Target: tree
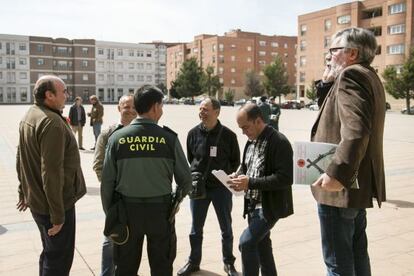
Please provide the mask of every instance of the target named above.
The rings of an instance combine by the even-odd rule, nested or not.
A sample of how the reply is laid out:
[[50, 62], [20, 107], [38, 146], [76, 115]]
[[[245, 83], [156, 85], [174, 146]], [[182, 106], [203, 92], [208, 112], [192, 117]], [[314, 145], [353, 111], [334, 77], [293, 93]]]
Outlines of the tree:
[[281, 101], [281, 95], [286, 95], [290, 92], [291, 88], [288, 84], [288, 75], [285, 67], [282, 60], [280, 56], [276, 56], [275, 61], [270, 64], [264, 68], [263, 72], [265, 77], [263, 83], [264, 88], [269, 96], [279, 97], [279, 105]]
[[225, 101], [229, 102], [227, 103], [232, 103], [234, 99], [235, 93], [234, 89], [228, 88], [226, 92], [224, 93], [224, 97]]
[[311, 83], [312, 83], [310, 87], [306, 89], [306, 97], [310, 99], [311, 101], [315, 101], [317, 99], [317, 95], [315, 83], [312, 79]]
[[208, 66], [205, 70], [205, 72], [203, 75], [203, 82], [202, 87], [203, 85], [203, 91], [205, 92], [210, 96], [215, 96], [217, 92], [217, 91], [221, 89], [222, 85], [220, 82], [218, 75], [214, 75], [214, 69], [212, 66]]
[[169, 97], [176, 98], [176, 99], [180, 98], [180, 97], [177, 92], [175, 88], [177, 85], [176, 86], [175, 81], [172, 81], [171, 83], [171, 87], [169, 91]]
[[401, 72], [398, 74], [396, 68], [392, 66], [386, 68], [382, 75], [384, 79], [384, 85], [387, 92], [396, 99], [406, 99], [407, 114], [411, 114], [410, 105], [410, 100], [414, 98], [414, 48], [410, 54], [409, 58], [407, 60], [403, 65]]
[[167, 87], [166, 87], [164, 83], [160, 83], [155, 86], [160, 89], [163, 93], [165, 95], [169, 94], [168, 93]]
[[172, 82], [172, 88], [176, 93], [179, 97], [189, 97], [193, 98], [198, 95], [202, 94], [202, 90], [203, 72], [202, 68], [198, 64], [197, 59], [194, 57], [183, 62], [177, 77], [175, 81]]
[[245, 85], [244, 92], [247, 96], [251, 97], [255, 97], [263, 95], [264, 92], [262, 84], [261, 84], [259, 76], [253, 71], [248, 71], [245, 76]]

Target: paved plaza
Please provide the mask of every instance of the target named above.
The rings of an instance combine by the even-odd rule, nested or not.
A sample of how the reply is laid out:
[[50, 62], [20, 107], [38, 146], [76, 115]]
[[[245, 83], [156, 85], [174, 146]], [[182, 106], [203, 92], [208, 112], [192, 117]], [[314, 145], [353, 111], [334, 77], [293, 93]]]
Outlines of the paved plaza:
[[[388, 201], [380, 208], [376, 207], [368, 210], [368, 229], [369, 247], [373, 276], [393, 276], [414, 275], [414, 116], [405, 116], [395, 112], [389, 112], [386, 116], [384, 143], [387, 195]], [[38, 257], [41, 250], [40, 235], [29, 211], [20, 214], [16, 209], [18, 183], [15, 171], [15, 155], [18, 142], [18, 122], [29, 106], [7, 106], [1, 105], [0, 111], [0, 275], [38, 275]], [[295, 214], [278, 222], [272, 232], [273, 250], [279, 275], [285, 276], [308, 275], [322, 276], [326, 274], [322, 258], [320, 242], [319, 224], [315, 202], [308, 186], [293, 186]], [[77, 220], [76, 248], [74, 261], [71, 274], [76, 276], [99, 275], [100, 269], [103, 224], [104, 219], [99, 192], [99, 184], [92, 167], [93, 151], [81, 151], [82, 166], [89, 192], [76, 204]], [[221, 257], [221, 238], [218, 224], [213, 208], [210, 208], [204, 232], [203, 256], [201, 266], [202, 271], [193, 275], [224, 275]], [[282, 110], [280, 129], [291, 142], [309, 140], [310, 129], [318, 113], [307, 110]], [[160, 123], [168, 126], [177, 132], [184, 148], [187, 131], [198, 123], [198, 108], [194, 106], [165, 105], [164, 115]], [[178, 240], [178, 251], [174, 266], [175, 273], [185, 262], [190, 250], [188, 238], [191, 222], [188, 198], [183, 203], [176, 220]], [[242, 217], [242, 198], [233, 198], [233, 209], [234, 253], [236, 257], [236, 268], [241, 271], [240, 254], [238, 250], [238, 240], [247, 223]], [[223, 124], [235, 131], [242, 150], [246, 141], [235, 121], [237, 107], [223, 107], [220, 118]], [[118, 114], [115, 105], [105, 105], [104, 127], [118, 121]], [[84, 147], [88, 149], [93, 146], [92, 128], [87, 125], [84, 129]], [[146, 253], [144, 253], [139, 275], [150, 275]], [[68, 105], [63, 112], [66, 116], [69, 110]], [[85, 106], [88, 111], [91, 106]]]

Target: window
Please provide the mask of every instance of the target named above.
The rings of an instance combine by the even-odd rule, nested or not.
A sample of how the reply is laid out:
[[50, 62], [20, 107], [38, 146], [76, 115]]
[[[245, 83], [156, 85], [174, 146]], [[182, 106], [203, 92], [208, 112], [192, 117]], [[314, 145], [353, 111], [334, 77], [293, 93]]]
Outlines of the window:
[[236, 59], [236, 57], [235, 56], [231, 56], [231, 61], [235, 61]]
[[300, 63], [299, 61], [300, 67], [304, 67], [306, 64], [306, 56], [300, 56]]
[[67, 47], [57, 47], [57, 52], [60, 54], [67, 54]]
[[350, 23], [351, 19], [351, 16], [349, 15], [342, 15], [344, 16], [339, 16], [337, 19], [337, 23], [340, 24], [346, 24]]
[[134, 75], [129, 75], [128, 77], [128, 81], [134, 81], [135, 79]]
[[212, 47], [212, 52], [215, 52], [216, 50], [216, 44], [213, 44]]
[[235, 44], [231, 44], [231, 48], [234, 49], [236, 48], [236, 45]]
[[152, 77], [153, 76], [149, 75], [147, 76], [146, 77], [146, 81], [148, 82], [152, 82]]
[[3, 72], [0, 71], [0, 80], [3, 79]]
[[236, 82], [233, 78], [231, 81], [231, 85], [232, 83], [233, 85], [237, 83]]
[[16, 81], [16, 76], [15, 72], [7, 72], [6, 79], [7, 77], [7, 82], [10, 83], [12, 83]]
[[119, 74], [121, 75], [117, 75], [117, 80], [119, 81], [123, 81], [124, 79], [123, 75]]
[[82, 76], [82, 80], [85, 81], [89, 80], [88, 79], [88, 74], [83, 74]]
[[400, 13], [402, 13], [406, 11], [406, 4], [404, 3], [397, 3], [399, 4], [394, 4], [389, 6], [389, 13], [390, 15]]
[[0, 51], [2, 48], [2, 43], [0, 41]]
[[305, 51], [306, 49], [306, 41], [304, 40], [303, 39], [300, 43], [300, 49], [301, 51]]
[[9, 69], [15, 69], [15, 62], [14, 58], [8, 58], [6, 61], [6, 68]]
[[144, 64], [142, 63], [137, 63], [137, 69], [143, 69], [144, 68]]
[[266, 52], [264, 51], [259, 51], [259, 56], [266, 56]]
[[374, 18], [377, 17], [382, 16], [382, 7], [377, 7], [379, 8], [375, 8], [367, 10], [362, 11], [361, 18], [364, 19]]
[[381, 45], [378, 45], [376, 51], [376, 55], [381, 55]]
[[86, 60], [82, 60], [82, 64], [81, 62], [82, 67], [88, 67], [88, 61]]
[[128, 69], [134, 69], [134, 63], [129, 63], [128, 65]]
[[332, 23], [331, 19], [326, 19], [324, 22], [324, 27], [325, 31], [327, 31], [331, 30], [332, 24]]
[[19, 46], [19, 50], [22, 51], [26, 51], [26, 44], [24, 43], [20, 43]]
[[63, 60], [59, 60], [58, 62], [57, 60], [57, 66], [62, 68], [66, 68], [68, 66], [68, 62]]
[[331, 37], [329, 36], [325, 36], [324, 39], [324, 48], [326, 48], [330, 47], [331, 41]]
[[146, 53], [146, 57], [152, 57], [152, 52], [151, 51], [147, 51]]
[[147, 63], [146, 66], [147, 71], [148, 70], [152, 70], [152, 64], [151, 63]]
[[98, 64], [99, 69], [100, 68], [104, 68], [105, 66], [104, 67], [104, 62], [103, 61], [99, 61]]
[[39, 59], [41, 58], [37, 59], [37, 65], [41, 66], [44, 65], [44, 59]]
[[137, 51], [137, 57], [144, 57], [144, 52], [142, 51]]
[[284, 53], [284, 57], [287, 58], [288, 57], [288, 53]]
[[98, 48], [98, 55], [104, 55], [104, 49], [100, 48]]
[[59, 74], [58, 77], [63, 80], [67, 80], [68, 79], [68, 75], [64, 74]]
[[405, 24], [396, 24], [398, 25], [394, 25], [388, 26], [388, 33], [391, 35], [405, 33], [406, 29], [405, 31]]
[[2, 64], [2, 57], [0, 55], [0, 64]]
[[3, 89], [4, 88], [0, 87], [0, 102], [4, 102]]
[[129, 50], [129, 55], [130, 57], [134, 57], [134, 50]]
[[82, 53], [86, 55], [88, 54], [89, 49], [86, 47], [82, 47]]
[[278, 53], [276, 52], [271, 52], [271, 56], [276, 57], [274, 56], [278, 56]]
[[99, 74], [98, 77], [99, 82], [100, 81], [104, 81], [104, 74]]
[[117, 62], [117, 68], [119, 69], [123, 69], [123, 63], [121, 62]]
[[233, 66], [231, 69], [232, 74], [233, 73], [237, 72], [236, 71], [236, 70]]
[[198, 48], [193, 48], [193, 53], [198, 53]]
[[300, 32], [302, 36], [306, 35], [307, 29], [307, 25], [303, 24], [302, 26], [301, 24], [301, 32]]
[[273, 42], [272, 41], [271, 46], [275, 48], [279, 47], [278, 42]]
[[19, 60], [19, 64], [22, 65], [26, 65], [27, 64], [27, 60], [24, 58], [20, 58]]
[[25, 72], [20, 72], [19, 75], [19, 79], [27, 79], [27, 73]]
[[219, 63], [224, 63], [224, 56], [223, 55], [219, 55]]
[[368, 28], [368, 30], [372, 32], [375, 36], [381, 36], [382, 34], [382, 28], [383, 27], [380, 26], [376, 27]]
[[119, 56], [123, 56], [123, 49], [118, 49], [117, 52], [118, 57]]
[[249, 56], [247, 59], [248, 64], [249, 63], [251, 62], [251, 58]]
[[288, 44], [286, 43], [284, 43], [284, 48], [287, 49], [288, 48]]
[[266, 41], [259, 41], [259, 45], [262, 46], [266, 46]]
[[388, 54], [404, 54], [405, 50], [405, 45], [403, 44], [395, 44], [397, 45], [392, 45], [388, 46]]
[[224, 72], [224, 68], [223, 67], [219, 67], [219, 74], [223, 74]]
[[252, 49], [252, 47], [251, 46], [247, 46], [247, 51], [251, 51]]
[[404, 65], [394, 65], [394, 67], [396, 71], [397, 74], [400, 74], [402, 72], [403, 66]]
[[44, 52], [44, 45], [42, 44], [38, 44], [37, 47], [37, 52]]
[[305, 72], [300, 72], [299, 79], [300, 82], [305, 82]]
[[224, 49], [224, 45], [223, 44], [219, 44], [219, 51], [223, 51]]
[[21, 88], [20, 89], [20, 101], [23, 102], [27, 102], [27, 88], [25, 87]]
[[142, 82], [144, 81], [144, 76], [142, 75], [137, 75], [137, 81]]
[[259, 65], [263, 66], [266, 65], [266, 61], [262, 60], [260, 60], [258, 61]]

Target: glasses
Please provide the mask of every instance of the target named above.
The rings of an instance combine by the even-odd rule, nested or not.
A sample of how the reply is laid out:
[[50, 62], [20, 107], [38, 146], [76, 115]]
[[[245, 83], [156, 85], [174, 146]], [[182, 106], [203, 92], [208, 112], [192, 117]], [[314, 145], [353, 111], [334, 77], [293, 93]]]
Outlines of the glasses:
[[345, 47], [334, 47], [336, 48], [331, 48], [329, 49], [329, 53], [332, 55], [340, 50], [347, 48]]

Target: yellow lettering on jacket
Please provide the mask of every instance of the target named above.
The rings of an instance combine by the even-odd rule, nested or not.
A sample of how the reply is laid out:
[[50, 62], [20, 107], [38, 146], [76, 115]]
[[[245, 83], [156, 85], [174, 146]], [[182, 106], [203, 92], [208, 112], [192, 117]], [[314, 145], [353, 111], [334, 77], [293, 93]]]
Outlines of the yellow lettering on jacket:
[[132, 151], [155, 151], [156, 149], [156, 145], [159, 144], [166, 144], [166, 141], [164, 137], [154, 136], [129, 136], [127, 137], [123, 137], [118, 140], [119, 145], [128, 144], [129, 146], [129, 150]]

